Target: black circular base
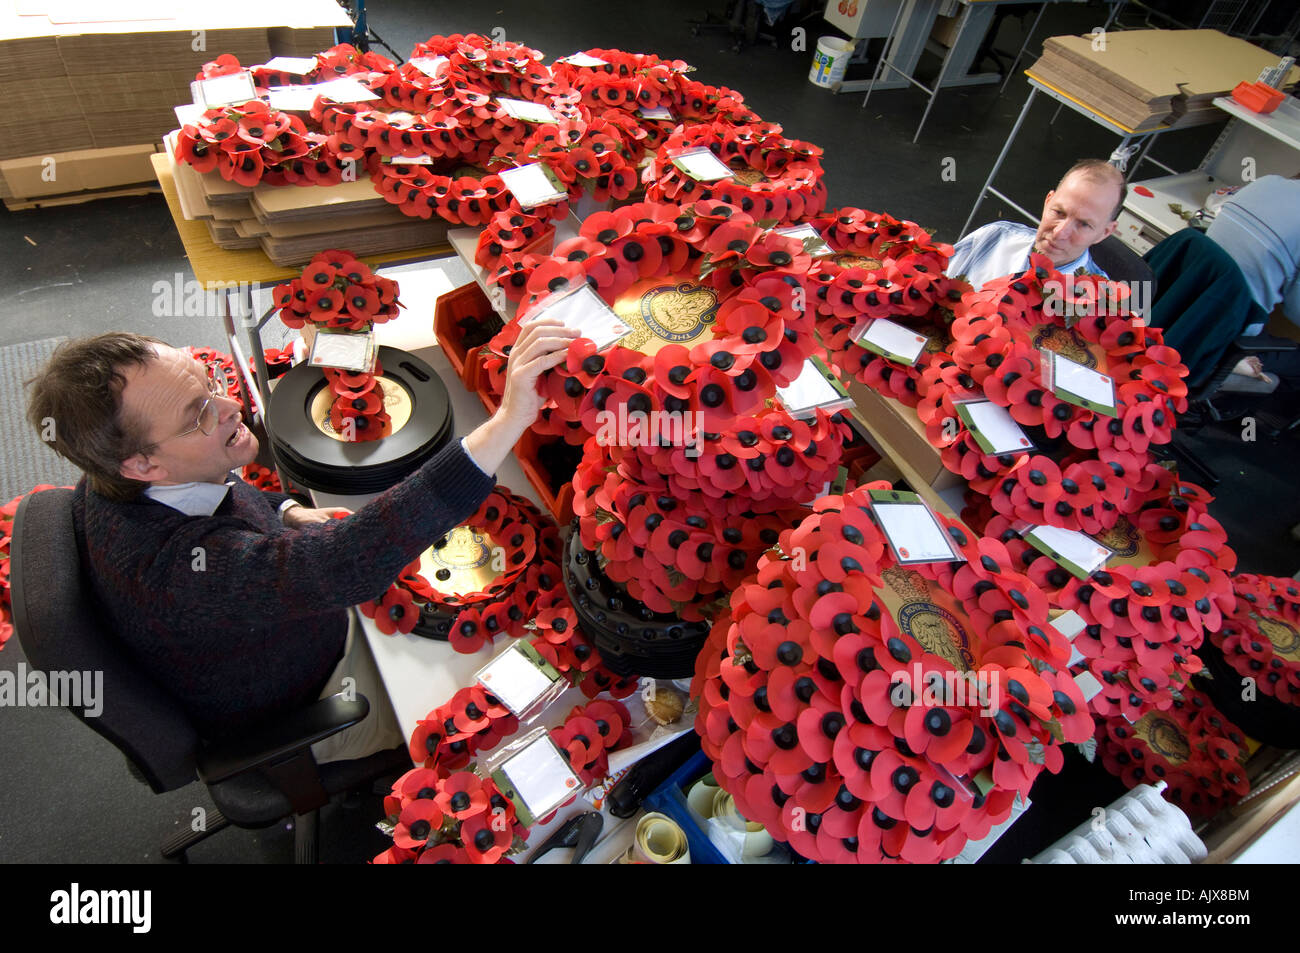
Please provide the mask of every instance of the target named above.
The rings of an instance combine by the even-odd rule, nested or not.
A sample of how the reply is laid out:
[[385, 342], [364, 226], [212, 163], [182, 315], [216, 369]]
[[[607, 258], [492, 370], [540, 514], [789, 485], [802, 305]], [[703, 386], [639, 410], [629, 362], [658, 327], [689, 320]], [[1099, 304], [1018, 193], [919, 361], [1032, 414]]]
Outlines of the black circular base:
[[334, 439], [319, 430], [309, 414], [312, 401], [327, 384], [322, 371], [303, 362], [286, 373], [273, 390], [267, 410], [267, 426], [275, 458], [289, 479], [308, 488], [341, 495], [358, 495], [380, 492], [396, 484], [444, 446], [455, 432], [449, 395], [443, 382], [428, 364], [403, 350], [380, 346], [379, 357], [385, 377], [403, 387], [412, 404], [411, 417], [399, 431], [376, 441], [345, 443]]
[[654, 612], [600, 572], [596, 555], [584, 549], [575, 522], [565, 548], [563, 567], [565, 585], [583, 631], [600, 655], [606, 667], [618, 676], [635, 675], [667, 679], [687, 678], [693, 675], [696, 661], [711, 628], [707, 622], [686, 622], [672, 615]]
[[[1196, 685], [1210, 697], [1214, 705], [1232, 722], [1248, 735], [1263, 743], [1285, 749], [1300, 749], [1300, 706], [1290, 705], [1256, 687], [1254, 700], [1243, 700], [1243, 678], [1207, 636], [1197, 653], [1205, 663], [1206, 673], [1212, 677], [1197, 679]], [[1268, 674], [1262, 670], [1256, 677], [1257, 682]]]

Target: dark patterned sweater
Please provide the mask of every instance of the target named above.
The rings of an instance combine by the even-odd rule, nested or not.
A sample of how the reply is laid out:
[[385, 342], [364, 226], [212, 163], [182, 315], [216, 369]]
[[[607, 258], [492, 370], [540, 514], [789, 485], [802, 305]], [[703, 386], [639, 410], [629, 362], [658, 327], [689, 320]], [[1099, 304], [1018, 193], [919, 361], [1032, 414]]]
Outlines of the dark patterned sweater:
[[472, 515], [494, 486], [455, 440], [413, 474], [347, 518], [293, 529], [282, 526], [277, 509], [284, 496], [262, 492], [238, 479], [213, 516], [191, 516], [143, 496], [130, 503], [114, 503], [87, 489], [82, 479], [74, 499], [74, 520], [94, 589], [112, 628], [157, 682], [189, 713], [202, 737], [219, 738], [316, 699], [342, 655], [347, 629], [346, 607], [379, 597], [407, 565], [443, 534]]

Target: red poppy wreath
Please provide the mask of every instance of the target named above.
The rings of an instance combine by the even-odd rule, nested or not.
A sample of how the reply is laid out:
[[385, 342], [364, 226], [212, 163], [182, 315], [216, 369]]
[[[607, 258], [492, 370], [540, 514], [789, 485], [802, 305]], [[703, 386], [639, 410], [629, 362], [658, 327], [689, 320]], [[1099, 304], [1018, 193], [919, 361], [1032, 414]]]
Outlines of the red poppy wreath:
[[1191, 815], [1210, 816], [1248, 794], [1250, 786], [1245, 766], [1248, 745], [1243, 733], [1214, 707], [1207, 696], [1189, 687], [1166, 711], [1151, 711], [1132, 722], [1121, 714], [1098, 719], [1096, 729], [1098, 752], [1105, 768], [1131, 786], [1163, 780], [1169, 784], [1165, 797]]
[[[956, 309], [949, 354], [933, 360], [921, 376], [918, 414], [948, 468], [965, 476], [973, 489], [989, 496], [996, 511], [1009, 517], [1090, 533], [1111, 529], [1122, 515], [1135, 513], [1155, 489], [1159, 480], [1150, 447], [1170, 441], [1178, 412], [1186, 409], [1185, 369], [1176, 351], [1162, 344], [1163, 334], [1123, 307], [1123, 286], [1090, 276], [1063, 276], [1052, 270], [1046, 257], [1033, 255], [1030, 271], [986, 284], [982, 290], [965, 295]], [[1057, 353], [1109, 376], [1114, 386], [1116, 416], [1064, 399], [1047, 386], [1045, 355]], [[983, 398], [1007, 409], [1037, 449], [1000, 455], [985, 454], [957, 409], [958, 402]], [[1062, 303], [1060, 288], [1073, 288], [1075, 297]], [[1064, 315], [1081, 316], [1071, 323]]]
[[1017, 530], [1027, 527], [997, 514], [984, 523], [977, 518], [971, 525], [984, 525], [984, 532], [1002, 540], [1020, 568], [1044, 590], [1054, 607], [1076, 611], [1086, 626], [1073, 641], [1102, 690], [1090, 702], [1092, 710], [1103, 717], [1118, 714], [1133, 720], [1151, 710], [1168, 710], [1190, 677], [1203, 669], [1197, 654], [1205, 632], [1217, 632], [1232, 604], [1228, 574], [1234, 568], [1236, 556], [1227, 545], [1226, 533], [1207, 510], [1213, 498], [1201, 488], [1178, 480], [1165, 470], [1160, 491], [1131, 517], [1123, 517], [1109, 530], [1093, 537], [1113, 553], [1104, 567], [1081, 579], [1024, 540]]
[[1008, 815], [1017, 793], [1026, 793], [1041, 769], [1060, 770], [1063, 743], [1085, 741], [1093, 729], [1082, 694], [1065, 668], [1070, 646], [1047, 622], [1048, 601], [997, 540], [972, 536], [953, 520], [939, 520], [964, 562], [898, 565], [870, 510], [869, 489], [887, 487], [880, 483], [839, 497], [822, 497], [804, 523], [780, 536], [780, 553], [760, 559], [758, 573], [733, 594], [730, 611], [716, 619], [710, 641], [699, 657], [692, 693], [701, 697], [696, 726], [720, 784], [733, 795], [741, 812], [808, 858], [824, 862], [936, 862], [952, 856]]
[[[783, 137], [779, 126], [761, 123], [734, 126], [721, 122], [680, 126], [656, 151], [654, 158], [643, 174], [649, 200], [684, 203], [713, 199], [733, 205], [763, 224], [790, 224], [816, 216], [825, 205], [827, 191], [822, 181], [821, 149], [813, 144]], [[700, 179], [684, 161], [686, 154], [702, 152], [720, 162], [719, 178]]]
[[1240, 573], [1231, 579], [1233, 600], [1221, 628], [1209, 629], [1210, 638], [1236, 672], [1244, 678], [1251, 677], [1259, 691], [1289, 705], [1300, 705], [1300, 597], [1300, 588], [1294, 579]]

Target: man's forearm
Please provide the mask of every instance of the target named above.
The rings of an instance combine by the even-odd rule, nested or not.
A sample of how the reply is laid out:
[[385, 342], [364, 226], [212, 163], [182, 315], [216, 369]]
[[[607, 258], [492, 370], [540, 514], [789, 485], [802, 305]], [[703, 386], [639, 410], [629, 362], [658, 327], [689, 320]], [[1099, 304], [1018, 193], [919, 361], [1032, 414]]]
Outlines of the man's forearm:
[[505, 414], [499, 412], [483, 423], [465, 438], [466, 451], [485, 473], [490, 475], [495, 473], [506, 459], [527, 428], [525, 425], [512, 420]]

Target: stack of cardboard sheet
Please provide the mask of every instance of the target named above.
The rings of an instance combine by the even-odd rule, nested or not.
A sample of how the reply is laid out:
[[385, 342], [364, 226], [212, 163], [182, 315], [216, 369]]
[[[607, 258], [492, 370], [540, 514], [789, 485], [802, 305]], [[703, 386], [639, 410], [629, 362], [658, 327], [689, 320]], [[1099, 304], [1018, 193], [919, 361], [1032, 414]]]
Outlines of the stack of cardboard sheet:
[[[1141, 132], [1165, 126], [1188, 126], [1222, 119], [1224, 114], [1212, 105], [1213, 98], [1228, 94], [1240, 81], [1254, 82], [1264, 68], [1277, 64], [1279, 57], [1246, 41], [1214, 30], [1137, 30], [1081, 36], [1052, 37], [1045, 41], [1043, 56], [1029, 68], [1030, 74], [1123, 126]], [[1284, 86], [1293, 84], [1300, 75], [1300, 68], [1293, 68]]]
[[[334, 28], [351, 23], [335, 0], [288, 0], [272, 4], [256, 0], [224, 0], [219, 5], [191, 0], [0, 0], [0, 160], [155, 144], [175, 125], [173, 105], [191, 100], [189, 85], [204, 64], [225, 52], [235, 55], [243, 65], [257, 65], [276, 55], [307, 56], [334, 45]], [[20, 200], [35, 197], [19, 190], [21, 184], [7, 179], [0, 191]], [[153, 178], [147, 167], [142, 178], [111, 182], [115, 186]], [[139, 175], [141, 165], [122, 166], [123, 174]]]
[[175, 134], [169, 135], [165, 147], [184, 217], [204, 221], [215, 244], [224, 249], [261, 248], [276, 266], [302, 265], [320, 250], [342, 247], [364, 256], [445, 242], [448, 224], [435, 217], [428, 220], [408, 217], [378, 194], [368, 176], [331, 186], [260, 186], [249, 188], [223, 180], [217, 172], [199, 173], [190, 165], [174, 161]]

